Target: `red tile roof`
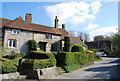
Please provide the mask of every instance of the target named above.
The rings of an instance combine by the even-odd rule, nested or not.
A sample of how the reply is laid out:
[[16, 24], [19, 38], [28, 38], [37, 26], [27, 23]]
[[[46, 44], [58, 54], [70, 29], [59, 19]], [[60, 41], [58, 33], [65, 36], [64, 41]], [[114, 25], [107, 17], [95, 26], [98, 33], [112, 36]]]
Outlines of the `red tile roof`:
[[10, 20], [2, 18], [1, 17], [0, 21], [2, 20], [2, 22], [0, 22], [0, 26], [1, 27], [6, 26], [6, 27], [19, 29], [31, 31], [41, 32], [48, 33], [57, 34], [61, 35], [61, 33], [59, 29], [57, 28], [55, 28], [47, 26], [41, 25], [30, 23], [25, 22], [22, 18], [23, 17], [19, 17], [14, 20]]
[[84, 46], [88, 46], [86, 44], [82, 42], [79, 38], [74, 36], [70, 36], [70, 43], [73, 44], [80, 44]]
[[[82, 42], [79, 38], [74, 36], [70, 36], [70, 43], [73, 44], [80, 44], [84, 46], [88, 46], [86, 44]], [[66, 30], [59, 28], [59, 30], [60, 30], [62, 34], [61, 39], [64, 39], [65, 35], [68, 35], [68, 32]]]

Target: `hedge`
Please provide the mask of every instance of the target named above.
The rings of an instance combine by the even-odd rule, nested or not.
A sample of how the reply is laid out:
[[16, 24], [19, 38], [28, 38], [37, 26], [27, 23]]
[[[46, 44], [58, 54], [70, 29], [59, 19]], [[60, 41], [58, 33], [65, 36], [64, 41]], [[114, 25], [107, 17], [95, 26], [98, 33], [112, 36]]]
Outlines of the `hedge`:
[[51, 59], [56, 57], [51, 53], [40, 51], [31, 51], [29, 54], [29, 58], [36, 59], [46, 59], [50, 58]]
[[21, 66], [23, 67], [21, 68], [32, 69], [41, 69], [51, 67], [56, 65], [56, 61], [55, 63], [54, 60], [48, 59], [25, 59], [25, 61], [23, 62]]
[[56, 65], [56, 61], [55, 56], [51, 53], [49, 53], [41, 51], [33, 51], [29, 54], [29, 58], [27, 59], [25, 59], [24, 63], [23, 61], [21, 65], [23, 68], [34, 69], [41, 69], [54, 66]]
[[95, 56], [94, 54], [88, 54], [84, 52], [62, 52], [64, 53], [59, 53], [57, 56], [57, 63], [58, 61], [57, 65], [58, 63], [61, 67], [62, 65], [64, 69], [65, 67], [66, 72], [68, 72], [81, 67], [88, 65], [94, 62], [96, 57]]
[[0, 63], [1, 65], [0, 70], [2, 70], [2, 73], [6, 73], [17, 72], [17, 67], [9, 61], [5, 59], [1, 58], [0, 59]]
[[84, 51], [84, 50], [83, 46], [79, 44], [74, 44], [76, 45], [72, 45], [71, 50], [71, 52], [80, 52]]
[[29, 53], [31, 51], [36, 51], [37, 50], [37, 46], [36, 41], [32, 39], [33, 40], [28, 40], [27, 44], [28, 44]]

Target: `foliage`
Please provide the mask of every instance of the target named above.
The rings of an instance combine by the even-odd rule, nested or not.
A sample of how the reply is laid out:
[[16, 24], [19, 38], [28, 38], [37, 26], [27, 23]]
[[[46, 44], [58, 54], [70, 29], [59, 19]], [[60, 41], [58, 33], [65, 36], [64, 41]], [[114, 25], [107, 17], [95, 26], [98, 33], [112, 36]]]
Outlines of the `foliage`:
[[56, 65], [56, 64], [53, 60], [49, 59], [25, 59], [25, 60], [22, 64], [22, 68], [33, 69], [41, 69], [51, 67]]
[[84, 52], [63, 52], [58, 54], [56, 60], [57, 58], [57, 62], [61, 67], [62, 65], [65, 69], [67, 73], [68, 72], [81, 67], [84, 66], [88, 65], [94, 62], [96, 58], [97, 59], [100, 59], [98, 58], [97, 58], [93, 55], [95, 54], [88, 54]]
[[15, 58], [15, 59], [10, 60], [11, 63], [17, 66], [19, 65], [19, 58]]
[[86, 53], [91, 53], [89, 54], [95, 53], [93, 51], [89, 50], [87, 50]]
[[7, 50], [6, 52], [7, 48], [0, 46], [0, 57], [5, 56], [7, 54]]
[[64, 50], [65, 52], [69, 52], [70, 46], [71, 45], [70, 42], [70, 37], [66, 35], [64, 38], [65, 43], [64, 44]]
[[15, 57], [19, 57], [19, 54], [14, 51], [11, 51], [9, 55], [7, 55], [7, 58], [12, 59], [17, 58]]
[[30, 55], [29, 53], [29, 58], [36, 59], [47, 59], [49, 58], [52, 59], [56, 57], [51, 53], [46, 52], [42, 51], [31, 51]]
[[1, 64], [2, 64], [0, 69], [2, 69], [2, 73], [6, 73], [17, 72], [17, 67], [8, 60], [1, 58], [0, 57]]
[[29, 55], [29, 58], [27, 59], [25, 59], [24, 63], [23, 61], [21, 65], [23, 68], [34, 69], [40, 69], [54, 66], [56, 65], [56, 61], [55, 56], [51, 53], [46, 52], [42, 51], [31, 51]]
[[88, 33], [80, 32], [78, 32], [78, 38], [80, 38], [80, 40], [85, 40], [83, 41], [88, 42], [90, 37]]
[[36, 51], [37, 50], [37, 46], [36, 41], [32, 39], [33, 40], [28, 40], [28, 46], [29, 52], [32, 51]]
[[83, 46], [79, 44], [76, 44], [71, 47], [71, 52], [79, 52], [84, 51], [84, 50]]
[[106, 40], [110, 40], [110, 37], [105, 35], [103, 36], [104, 35], [99, 35], [94, 37], [94, 41], [99, 41]]
[[120, 50], [119, 52], [120, 48], [120, 35], [118, 34], [114, 34], [114, 36], [113, 34], [111, 39], [112, 41], [113, 49], [112, 53], [118, 56], [120, 56]]

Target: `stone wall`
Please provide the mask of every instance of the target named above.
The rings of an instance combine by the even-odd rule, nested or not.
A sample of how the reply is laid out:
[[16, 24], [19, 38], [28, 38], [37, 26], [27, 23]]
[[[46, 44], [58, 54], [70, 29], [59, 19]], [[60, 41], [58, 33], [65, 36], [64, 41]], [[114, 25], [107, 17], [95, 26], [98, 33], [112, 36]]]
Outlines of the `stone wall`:
[[7, 49], [10, 51], [14, 50], [19, 53], [27, 53], [28, 51], [27, 42], [29, 39], [33, 39], [36, 40], [37, 44], [39, 44], [37, 43], [41, 41], [42, 42], [47, 42], [46, 48], [46, 52], [51, 52], [51, 44], [55, 43], [56, 41], [57, 43], [57, 49], [60, 50], [60, 37], [62, 36], [58, 35], [54, 35], [53, 33], [52, 38], [53, 39], [46, 39], [45, 37], [45, 33], [40, 33], [28, 31], [21, 30], [20, 34], [12, 34], [12, 29], [8, 28], [5, 28], [4, 44], [5, 47], [8, 47], [8, 40], [11, 39], [15, 39], [17, 42], [16, 48], [11, 48]]
[[17, 72], [13, 73], [3, 74], [0, 74], [0, 81], [3, 79], [20, 79], [20, 74]]
[[57, 70], [56, 71], [56, 66], [55, 66], [53, 67], [52, 67], [41, 69], [32, 70], [28, 69], [24, 69], [24, 71], [27, 76], [27, 78], [34, 79], [51, 79], [56, 77], [60, 75], [59, 74]]
[[8, 48], [7, 50], [11, 51], [14, 50], [19, 53], [27, 53], [28, 51], [27, 42], [29, 39], [33, 39], [33, 32], [25, 31], [21, 31], [20, 34], [12, 34], [12, 29], [6, 28], [5, 31], [4, 42], [4, 46], [7, 47], [8, 47], [8, 40], [10, 39], [14, 39], [18, 42], [17, 43], [15, 48]]
[[2, 36], [3, 32], [2, 33], [2, 28], [0, 28], [0, 46], [2, 46], [2, 42], [3, 38]]

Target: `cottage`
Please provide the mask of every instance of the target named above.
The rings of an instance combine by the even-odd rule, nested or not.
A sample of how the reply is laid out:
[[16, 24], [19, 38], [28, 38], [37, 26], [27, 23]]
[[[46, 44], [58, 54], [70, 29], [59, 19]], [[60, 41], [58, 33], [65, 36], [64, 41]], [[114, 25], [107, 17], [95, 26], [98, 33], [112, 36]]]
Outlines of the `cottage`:
[[56, 15], [55, 20], [55, 27], [51, 27], [37, 24], [32, 23], [32, 14], [28, 13], [27, 13], [25, 17], [25, 21], [21, 18], [23, 17], [19, 17], [14, 20], [4, 19], [5, 18], [0, 18], [0, 45], [4, 46], [5, 47], [9, 48], [9, 51], [14, 50], [19, 53], [26, 53], [28, 52], [27, 41], [31, 39], [32, 39], [36, 40], [38, 48], [36, 49], [41, 50], [48, 52], [56, 51], [61, 50], [63, 50], [64, 44], [64, 36], [68, 34], [66, 30], [65, 29], [65, 24], [62, 25], [62, 28], [58, 28], [58, 19]]

